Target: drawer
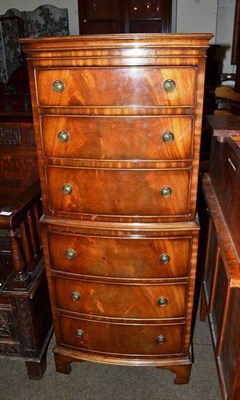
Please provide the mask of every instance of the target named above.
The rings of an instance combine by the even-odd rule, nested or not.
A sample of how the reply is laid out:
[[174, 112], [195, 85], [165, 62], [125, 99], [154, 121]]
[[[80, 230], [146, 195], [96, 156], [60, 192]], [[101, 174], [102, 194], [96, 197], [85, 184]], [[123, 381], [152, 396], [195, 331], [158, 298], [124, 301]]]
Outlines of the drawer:
[[195, 105], [196, 75], [196, 69], [193, 67], [168, 67], [119, 67], [106, 68], [102, 67], [58, 69], [35, 69], [37, 92], [37, 101], [40, 106], [67, 106], [88, 107], [92, 106], [111, 107], [130, 107], [135, 108], [141, 106], [145, 107], [162, 106], [180, 106], [189, 107]]
[[164, 278], [185, 277], [188, 275], [191, 253], [192, 237], [176, 238], [144, 239], [138, 238], [121, 238], [88, 236], [84, 236], [62, 233], [48, 232], [48, 245], [50, 256], [51, 265], [53, 270], [62, 271], [92, 276], [134, 278]]
[[47, 185], [50, 211], [57, 211], [78, 214], [90, 214], [124, 216], [181, 216], [189, 214], [190, 179], [191, 169], [146, 170], [102, 169], [91, 169], [49, 166], [46, 169]]
[[59, 321], [62, 344], [75, 347], [84, 351], [128, 355], [152, 355], [177, 354], [182, 352], [182, 344], [184, 329], [184, 325], [171, 323], [167, 325], [149, 324], [148, 325], [139, 323], [133, 325], [122, 323], [112, 323], [71, 318], [64, 316], [60, 316]]
[[44, 155], [48, 157], [72, 158], [81, 159], [122, 160], [188, 160], [192, 158], [193, 117], [190, 116], [170, 117], [96, 117], [42, 116], [41, 121], [42, 141], [43, 145]]
[[101, 316], [124, 318], [150, 318], [174, 318], [185, 316], [186, 296], [187, 284], [161, 284], [156, 284], [106, 283], [82, 281], [69, 279], [58, 278], [54, 278], [55, 295], [57, 308], [64, 310], [90, 315]]

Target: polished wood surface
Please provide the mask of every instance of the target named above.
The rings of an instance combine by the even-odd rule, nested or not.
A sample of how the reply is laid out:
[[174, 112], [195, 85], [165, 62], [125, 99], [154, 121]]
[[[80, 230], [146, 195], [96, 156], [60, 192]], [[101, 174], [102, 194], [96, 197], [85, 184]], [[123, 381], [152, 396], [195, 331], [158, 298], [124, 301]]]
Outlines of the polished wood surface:
[[[47, 236], [52, 268], [55, 271], [64, 271], [70, 273], [86, 276], [101, 277], [136, 278], [134, 279], [155, 278], [187, 277], [189, 269], [189, 258], [191, 253], [192, 237], [186, 232], [185, 236], [180, 237], [176, 236], [151, 238], [140, 237], [136, 238], [127, 236], [111, 237], [106, 229], [105, 236], [90, 235], [86, 236], [82, 234], [67, 234], [64, 232], [51, 230]], [[66, 256], [68, 248], [75, 251], [75, 257], [71, 259]], [[169, 261], [165, 262], [160, 257], [166, 253], [169, 257]], [[127, 263], [131, 258], [131, 264]]]
[[[187, 219], [192, 219], [193, 210], [189, 209], [190, 186], [191, 172], [189, 169], [148, 170], [142, 169], [137, 170], [129, 169], [100, 169], [64, 168], [57, 166], [49, 166], [45, 173], [47, 185], [49, 212], [60, 215], [71, 213], [73, 217], [94, 218], [104, 220], [119, 219], [138, 220], [149, 217], [149, 219], [167, 220], [184, 218]], [[172, 193], [166, 198], [161, 192], [164, 187], [169, 187]], [[72, 191], [70, 194], [65, 194], [63, 189], [66, 184], [71, 185]]]
[[[79, 117], [59, 116], [57, 117], [48, 115], [41, 118], [41, 127], [44, 156], [51, 158], [72, 158], [80, 160], [109, 160], [130, 161], [135, 159], [145, 161], [165, 160], [166, 161], [186, 161], [192, 159], [194, 119], [190, 116], [152, 117], [116, 117], [112, 116], [104, 117]], [[173, 133], [173, 140], [170, 142], [163, 141], [167, 131]], [[68, 134], [66, 142], [59, 141], [59, 135], [63, 130]], [[186, 130], [189, 134], [185, 135]]]
[[[101, 69], [92, 67], [90, 68], [54, 69], [41, 69], [36, 71], [36, 76], [38, 95], [38, 104], [41, 106], [46, 106], [97, 107], [123, 107], [130, 108], [142, 107], [177, 106], [190, 107], [195, 105], [195, 100], [194, 93], [196, 78], [196, 72], [194, 68], [184, 67], [159, 68], [153, 67], [133, 66], [135, 67], [112, 67], [111, 69], [102, 67]], [[64, 83], [64, 91], [60, 93], [49, 90], [57, 79]], [[176, 89], [168, 93], [164, 90], [164, 82], [169, 79], [173, 79], [176, 84]], [[187, 86], [188, 90], [184, 90]]]
[[[81, 281], [64, 278], [55, 278], [54, 282], [56, 297], [56, 305], [59, 309], [82, 314], [109, 317], [130, 319], [173, 318], [183, 317], [185, 313], [186, 284], [156, 284], [143, 282], [142, 284], [138, 283], [124, 282], [117, 281], [113, 282], [101, 282], [92, 280], [82, 279]], [[78, 293], [80, 298], [76, 300], [71, 294]]]
[[191, 348], [192, 315], [199, 227], [196, 218], [196, 204], [206, 48], [211, 35], [207, 34], [157, 35], [99, 35], [22, 40], [28, 59], [35, 132], [43, 200], [44, 216], [41, 221], [41, 227], [57, 344], [54, 350], [57, 372], [70, 373], [70, 362], [84, 360], [126, 365], [150, 365], [168, 369], [176, 374], [175, 383], [188, 383], [192, 363]]

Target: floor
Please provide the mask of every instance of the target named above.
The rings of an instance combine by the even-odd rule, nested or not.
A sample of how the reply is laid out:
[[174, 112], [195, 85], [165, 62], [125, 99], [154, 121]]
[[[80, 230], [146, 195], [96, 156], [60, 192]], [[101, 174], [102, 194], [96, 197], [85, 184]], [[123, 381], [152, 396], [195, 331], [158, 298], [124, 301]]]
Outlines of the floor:
[[0, 360], [0, 400], [7, 400], [87, 400], [182, 400], [221, 400], [221, 396], [218, 381], [208, 324], [207, 322], [200, 322], [198, 317], [194, 337], [194, 362], [189, 385], [177, 385], [173, 384], [174, 376], [171, 372], [154, 368], [112, 366], [92, 363], [73, 363], [71, 375], [58, 374], [55, 370], [52, 349], [54, 345], [54, 336], [51, 342], [48, 353], [48, 366], [44, 378], [40, 381], [32, 381], [27, 378], [25, 364], [19, 361]]

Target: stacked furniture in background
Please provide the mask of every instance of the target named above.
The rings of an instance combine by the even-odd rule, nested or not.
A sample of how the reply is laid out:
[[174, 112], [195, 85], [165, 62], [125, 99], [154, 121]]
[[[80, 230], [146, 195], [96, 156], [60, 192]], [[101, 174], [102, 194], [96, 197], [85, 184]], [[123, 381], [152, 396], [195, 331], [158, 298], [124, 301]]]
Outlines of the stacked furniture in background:
[[240, 316], [239, 312], [240, 306], [240, 231], [239, 227], [240, 217], [240, 124], [240, 116], [209, 116], [208, 120], [213, 132], [209, 173], [204, 175], [202, 185], [209, 213], [209, 221], [207, 250], [202, 294], [201, 315], [203, 321], [208, 314], [222, 394], [223, 400], [235, 400], [240, 398]]
[[28, 59], [35, 132], [39, 157], [39, 167], [43, 199], [44, 215], [41, 221], [44, 249], [57, 344], [54, 350], [57, 371], [69, 374], [71, 362], [84, 360], [134, 366], [154, 366], [168, 369], [176, 373], [176, 383], [188, 383], [192, 363], [191, 350], [192, 315], [199, 227], [196, 218], [196, 205], [206, 49], [211, 34], [173, 35], [130, 34], [126, 35], [82, 36], [22, 40]]

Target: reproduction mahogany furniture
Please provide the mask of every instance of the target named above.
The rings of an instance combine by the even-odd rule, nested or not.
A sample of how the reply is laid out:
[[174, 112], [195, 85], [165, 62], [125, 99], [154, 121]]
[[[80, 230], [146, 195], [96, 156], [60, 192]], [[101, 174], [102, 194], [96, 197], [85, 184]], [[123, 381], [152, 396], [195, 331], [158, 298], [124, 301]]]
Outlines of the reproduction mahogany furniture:
[[24, 49], [27, 53], [44, 213], [41, 223], [44, 250], [57, 344], [54, 350], [57, 372], [70, 373], [70, 362], [83, 360], [132, 366], [154, 366], [168, 369], [177, 374], [175, 383], [188, 383], [192, 363], [191, 352], [191, 328], [199, 225], [195, 217], [202, 113], [205, 54], [211, 34], [153, 35], [139, 34], [135, 35], [105, 35], [36, 39], [22, 39]]
[[223, 400], [238, 400], [240, 396], [240, 318], [239, 314], [240, 300], [240, 237], [239, 232], [240, 210], [239, 202], [240, 192], [240, 116], [209, 116], [208, 120], [213, 132], [209, 173], [204, 175], [202, 186], [209, 212], [209, 222], [206, 259], [203, 283], [201, 310], [201, 319], [204, 320], [208, 314], [218, 373]]
[[33, 128], [32, 115], [30, 111], [24, 111], [21, 96], [13, 96], [3, 95], [0, 110], [0, 169], [1, 175], [0, 184], [0, 357], [25, 361], [29, 379], [41, 379], [46, 368], [46, 357], [47, 347], [53, 330], [52, 325], [52, 318], [41, 242], [39, 232], [39, 219], [42, 215], [36, 149]]

